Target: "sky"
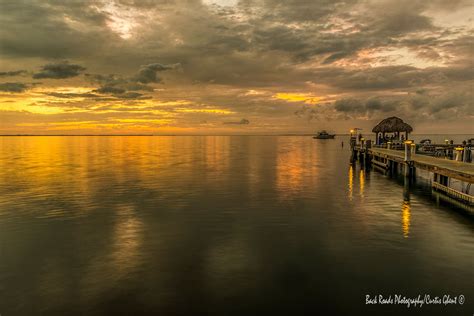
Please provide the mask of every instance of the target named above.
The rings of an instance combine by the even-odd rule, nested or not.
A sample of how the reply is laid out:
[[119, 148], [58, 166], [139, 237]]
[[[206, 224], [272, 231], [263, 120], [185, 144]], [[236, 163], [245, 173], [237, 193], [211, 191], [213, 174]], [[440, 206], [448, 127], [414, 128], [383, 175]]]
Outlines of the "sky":
[[474, 134], [473, 62], [474, 44], [474, 2], [461, 0], [284, 0], [62, 0], [0, 0], [0, 134], [161, 134], [284, 134], [313, 133], [322, 129], [344, 134], [354, 127], [362, 128], [367, 134], [382, 119], [395, 115], [412, 125], [415, 133], [453, 133]]

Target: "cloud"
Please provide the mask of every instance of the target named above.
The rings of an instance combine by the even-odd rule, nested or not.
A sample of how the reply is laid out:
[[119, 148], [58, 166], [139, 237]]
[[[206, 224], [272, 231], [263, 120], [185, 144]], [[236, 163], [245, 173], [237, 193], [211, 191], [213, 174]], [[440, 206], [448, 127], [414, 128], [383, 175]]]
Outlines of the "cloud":
[[157, 76], [157, 72], [173, 69], [180, 67], [180, 64], [165, 65], [158, 63], [152, 63], [154, 64], [142, 65], [140, 68], [136, 76], [131, 79], [135, 81], [143, 84], [152, 83], [159, 83], [163, 80]]
[[101, 85], [100, 87], [94, 90], [94, 92], [105, 94], [110, 94], [117, 98], [126, 99], [147, 99], [152, 97], [150, 96], [146, 96], [135, 91], [145, 91], [150, 92], [155, 91], [153, 87], [146, 84], [161, 82], [161, 78], [157, 77], [156, 72], [179, 68], [180, 64], [165, 65], [158, 63], [154, 63], [142, 66], [141, 66], [138, 72], [135, 76], [127, 77], [111, 74], [107, 75], [97, 74], [85, 74], [86, 78], [93, 83], [97, 83]]
[[355, 98], [346, 98], [337, 100], [334, 104], [334, 110], [338, 113], [344, 114], [346, 119], [350, 118], [373, 117], [379, 118], [387, 116], [390, 113], [403, 116], [408, 116], [419, 120], [434, 119], [440, 119], [467, 118], [474, 113], [474, 97], [468, 86], [466, 90], [458, 89], [452, 91], [432, 94], [426, 91], [418, 91], [412, 94], [401, 97], [397, 96], [361, 99]]
[[17, 76], [26, 74], [28, 72], [25, 70], [16, 70], [18, 71], [14, 71], [0, 72], [0, 77], [4, 77]]
[[134, 92], [125, 92], [127, 93], [119, 94], [115, 94], [116, 97], [124, 99], [138, 99], [142, 100], [145, 99], [149, 99], [153, 98], [151, 96], [147, 96], [140, 93]]
[[299, 118], [303, 118], [307, 120], [307, 121], [311, 121], [314, 119], [318, 118], [318, 113], [315, 109], [305, 105], [306, 106], [303, 106], [298, 110], [293, 113]]
[[375, 112], [391, 112], [396, 110], [399, 104], [398, 100], [376, 98], [372, 97], [365, 100], [362, 100], [354, 98], [346, 98], [338, 100], [334, 103], [334, 109], [339, 112], [347, 113], [356, 114], [364, 116], [371, 116]]
[[347, 98], [345, 99], [341, 99], [336, 101], [334, 106], [336, 110], [336, 111], [343, 112], [349, 112], [360, 113], [364, 111], [365, 110], [365, 106], [363, 102], [357, 99], [353, 98]]
[[152, 97], [150, 96], [146, 96], [140, 93], [127, 91], [126, 89], [111, 85], [107, 85], [94, 90], [92, 91], [95, 92], [102, 94], [110, 94], [119, 99], [149, 99]]
[[[131, 115], [135, 112], [160, 111], [162, 102], [181, 100], [194, 104], [196, 109], [208, 106], [227, 109], [232, 112], [231, 117], [207, 126], [225, 128], [221, 121], [237, 124], [243, 116], [258, 121], [258, 128], [293, 130], [302, 128], [304, 121], [334, 119], [383, 117], [390, 113], [404, 113], [425, 120], [446, 117], [472, 119], [468, 92], [474, 81], [472, 58], [473, 29], [469, 19], [473, 1], [413, 0], [240, 0], [233, 6], [211, 6], [200, 0], [185, 0], [49, 1], [32, 0], [26, 1], [4, 1], [0, 15], [0, 58], [12, 69], [26, 69], [29, 73], [39, 65], [45, 65], [34, 76], [46, 78], [73, 78], [67, 82], [47, 80], [42, 84], [51, 92], [61, 84], [73, 87], [93, 86], [88, 93], [60, 93], [66, 91], [84, 92], [86, 90], [63, 89], [41, 98], [52, 98], [51, 106], [62, 107], [85, 104], [91, 108]], [[282, 101], [271, 97], [282, 91], [321, 95], [323, 103], [317, 100], [305, 103]], [[97, 74], [78, 76], [85, 69], [77, 69], [67, 74], [49, 68], [50, 60], [68, 60]], [[206, 114], [195, 111], [183, 113], [169, 108], [170, 113], [178, 117], [180, 126], [189, 126], [207, 118]], [[463, 95], [459, 100], [443, 91], [455, 91]], [[0, 76], [7, 82], [13, 72], [5, 71]], [[265, 91], [259, 95], [245, 95], [248, 90]], [[173, 71], [179, 61], [184, 71]], [[151, 102], [133, 102], [152, 97]], [[167, 85], [156, 88], [165, 80]]]
[[122, 94], [126, 92], [126, 90], [122, 88], [116, 87], [112, 85], [107, 85], [94, 90], [94, 92], [96, 92], [106, 94]]
[[129, 91], [152, 91], [154, 90], [153, 87], [145, 85], [146, 84], [137, 83], [133, 82], [129, 82], [129, 83], [124, 84], [124, 88]]
[[405, 103], [410, 111], [414, 112], [414, 115], [435, 118], [465, 118], [471, 116], [474, 111], [474, 96], [471, 88], [464, 91], [459, 89], [435, 95], [427, 93], [410, 95], [405, 101]]
[[79, 65], [71, 64], [65, 60], [64, 62], [52, 63], [42, 66], [41, 71], [33, 74], [33, 78], [36, 79], [46, 78], [55, 79], [62, 79], [74, 77], [79, 76], [80, 72], [87, 69]]
[[99, 95], [92, 93], [65, 93], [51, 92], [47, 92], [49, 93], [45, 93], [45, 95], [54, 96], [52, 97], [68, 99], [73, 98], [95, 98], [100, 97]]
[[107, 26], [108, 16], [106, 12], [100, 10], [98, 5], [94, 5], [94, 1], [53, 1], [32, 0], [28, 1], [2, 1], [0, 13], [1, 28], [0, 37], [0, 55], [15, 57], [58, 58], [68, 58], [82, 56], [109, 46], [116, 36]]
[[20, 93], [26, 91], [29, 87], [30, 86], [24, 83], [14, 82], [8, 82], [6, 83], [0, 83], [0, 91], [16, 93]]
[[244, 118], [239, 121], [231, 121], [225, 122], [222, 124], [231, 125], [246, 125], [250, 124], [250, 121]]

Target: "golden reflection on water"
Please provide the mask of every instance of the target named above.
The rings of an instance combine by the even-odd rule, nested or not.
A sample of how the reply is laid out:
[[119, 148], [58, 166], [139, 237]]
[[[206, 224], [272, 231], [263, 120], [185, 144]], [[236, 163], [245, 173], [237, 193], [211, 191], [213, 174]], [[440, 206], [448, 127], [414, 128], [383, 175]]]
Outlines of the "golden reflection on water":
[[348, 183], [348, 194], [349, 200], [352, 200], [353, 196], [353, 190], [354, 172], [354, 166], [352, 165], [349, 166]]
[[407, 238], [409, 237], [411, 210], [410, 201], [403, 201], [402, 208], [402, 227], [403, 235], [406, 239]]
[[283, 200], [287, 200], [297, 197], [303, 190], [308, 181], [314, 186], [318, 180], [318, 168], [317, 164], [318, 160], [318, 153], [313, 152], [312, 147], [307, 146], [303, 143], [302, 145], [297, 143], [289, 147], [284, 138], [278, 138], [278, 151], [276, 165], [276, 180], [275, 184], [276, 188], [279, 193], [278, 196]]
[[139, 264], [140, 247], [142, 240], [142, 223], [135, 215], [133, 206], [120, 206], [118, 210], [118, 221], [114, 230], [114, 242], [112, 247], [111, 264], [118, 277], [124, 276]]
[[292, 151], [283, 153], [278, 156], [278, 160], [276, 178], [276, 185], [277, 189], [281, 192], [282, 196], [287, 196], [292, 195], [292, 192], [298, 191], [302, 184], [303, 172], [303, 168], [301, 165], [301, 161], [302, 159], [300, 151]]
[[[110, 243], [98, 253], [87, 261], [84, 272], [81, 277], [81, 295], [85, 297], [92, 297], [112, 291], [118, 282], [123, 282], [135, 271], [139, 270], [144, 261], [142, 260], [146, 255], [142, 249], [144, 240], [144, 223], [138, 216], [136, 206], [132, 205], [123, 204], [116, 206], [114, 223], [110, 236]], [[104, 238], [109, 237], [105, 233]]]
[[363, 197], [364, 197], [365, 183], [365, 173], [363, 169], [360, 170], [359, 178], [360, 192], [360, 196]]
[[206, 167], [213, 171], [222, 172], [228, 169], [229, 165], [230, 145], [229, 137], [221, 136], [213, 136], [211, 137], [205, 137], [204, 141], [205, 141], [204, 151]]

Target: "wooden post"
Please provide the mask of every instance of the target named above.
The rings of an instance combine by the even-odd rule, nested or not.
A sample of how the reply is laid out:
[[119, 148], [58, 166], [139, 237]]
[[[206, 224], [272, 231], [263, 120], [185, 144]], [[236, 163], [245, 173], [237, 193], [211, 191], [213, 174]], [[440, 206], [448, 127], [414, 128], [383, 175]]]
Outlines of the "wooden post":
[[410, 183], [409, 179], [405, 178], [404, 181], [403, 195], [404, 201], [410, 201]]
[[409, 162], [405, 162], [404, 165], [404, 176], [406, 177], [410, 177], [411, 175], [411, 167]]
[[405, 154], [404, 161], [406, 162], [410, 162], [411, 160], [411, 141], [406, 141], [405, 144]]
[[455, 148], [456, 152], [456, 156], [455, 160], [458, 161], [463, 161], [462, 156], [463, 156], [464, 148], [460, 147], [456, 147], [458, 148]]
[[463, 162], [471, 162], [471, 148], [470, 146], [466, 146], [465, 148], [464, 146], [463, 157]]
[[412, 142], [407, 140], [404, 144], [405, 146], [405, 153], [404, 162], [405, 160], [404, 169], [404, 173], [405, 177], [411, 177], [412, 175], [412, 167], [411, 163], [412, 159], [411, 154], [412, 154], [412, 150], [411, 148]]

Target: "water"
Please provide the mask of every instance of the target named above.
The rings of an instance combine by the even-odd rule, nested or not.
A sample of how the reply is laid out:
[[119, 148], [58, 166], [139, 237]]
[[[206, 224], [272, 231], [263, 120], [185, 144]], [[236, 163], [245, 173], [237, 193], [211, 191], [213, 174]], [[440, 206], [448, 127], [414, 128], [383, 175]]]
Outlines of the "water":
[[[437, 205], [426, 180], [420, 179], [415, 186], [350, 164], [348, 147], [341, 148], [340, 140], [314, 140], [309, 137], [4, 137], [0, 138], [0, 315], [140, 315], [255, 315], [270, 314], [295, 315], [325, 313], [338, 314], [400, 314], [404, 312], [447, 315], [472, 314], [474, 303], [474, 222], [472, 217], [446, 204]], [[377, 294], [415, 296], [465, 295], [465, 305], [433, 305], [407, 309], [404, 305], [366, 306], [364, 296]]]

